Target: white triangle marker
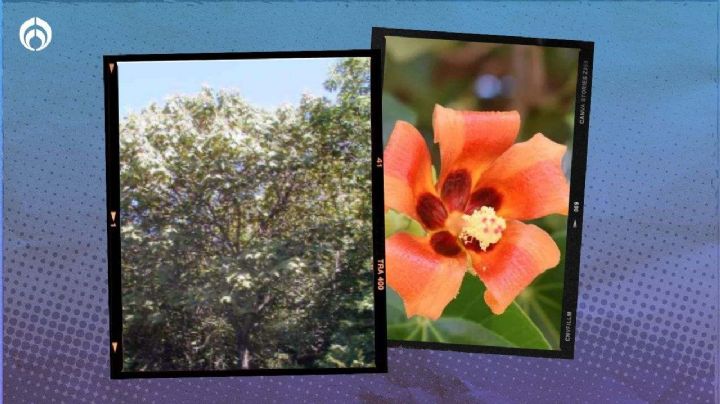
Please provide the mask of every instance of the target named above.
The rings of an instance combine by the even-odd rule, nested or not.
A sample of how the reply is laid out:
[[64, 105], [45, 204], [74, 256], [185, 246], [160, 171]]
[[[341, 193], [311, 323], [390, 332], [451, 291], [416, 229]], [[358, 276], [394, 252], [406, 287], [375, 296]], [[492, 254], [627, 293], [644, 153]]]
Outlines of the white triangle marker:
[[112, 73], [114, 69], [115, 64], [114, 63], [110, 63], [109, 66], [111, 74]]
[[116, 352], [118, 343], [117, 342], [113, 342], [111, 343], [113, 351], [114, 352]]

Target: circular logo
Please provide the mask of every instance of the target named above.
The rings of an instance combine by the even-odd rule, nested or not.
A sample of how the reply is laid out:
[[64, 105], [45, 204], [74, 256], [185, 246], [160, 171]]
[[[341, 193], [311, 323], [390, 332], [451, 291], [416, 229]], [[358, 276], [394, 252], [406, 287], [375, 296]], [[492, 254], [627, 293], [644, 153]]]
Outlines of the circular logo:
[[50, 43], [52, 39], [52, 30], [49, 24], [44, 20], [38, 17], [32, 17], [24, 22], [21, 26], [19, 32], [19, 38], [22, 45], [27, 49], [31, 51], [40, 51], [46, 48]]

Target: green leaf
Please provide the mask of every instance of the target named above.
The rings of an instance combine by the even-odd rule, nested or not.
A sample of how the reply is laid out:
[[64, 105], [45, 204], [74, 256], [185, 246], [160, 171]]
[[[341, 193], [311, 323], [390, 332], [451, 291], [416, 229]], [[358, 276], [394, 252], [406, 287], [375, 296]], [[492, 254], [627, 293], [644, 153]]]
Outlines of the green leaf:
[[429, 340], [436, 342], [450, 342], [458, 344], [511, 347], [516, 346], [512, 342], [480, 323], [476, 323], [462, 318], [444, 317], [432, 322], [428, 322], [430, 327], [429, 336]]
[[393, 210], [389, 210], [385, 215], [385, 237], [387, 238], [397, 232], [402, 231], [418, 236], [422, 236], [426, 233], [421, 225], [416, 221], [404, 215]]
[[398, 294], [391, 288], [387, 288], [386, 299], [386, 309], [388, 326], [391, 326], [402, 323], [407, 321], [404, 306], [402, 301]]
[[382, 123], [383, 133], [383, 144], [387, 144], [387, 141], [397, 121], [402, 120], [414, 125], [418, 115], [411, 109], [403, 104], [390, 94], [383, 94], [382, 99], [383, 109], [382, 113], [383, 119]]
[[388, 288], [387, 300], [388, 338], [392, 340], [447, 343], [456, 344], [514, 347], [514, 344], [481, 324], [466, 319], [453, 317], [443, 317], [433, 322], [423, 317], [415, 316], [409, 319], [406, 318], [402, 302], [396, 292]]
[[514, 302], [500, 315], [496, 315], [491, 312], [484, 300], [485, 285], [475, 276], [470, 274], [466, 274], [458, 296], [446, 308], [443, 313], [443, 317], [457, 317], [467, 319], [479, 323], [506, 339], [515, 347], [542, 349], [551, 349], [550, 345], [542, 333], [520, 306]]
[[483, 300], [484, 286], [477, 277], [467, 274], [464, 280], [457, 298], [446, 307], [441, 318], [435, 321], [417, 316], [407, 320], [401, 299], [392, 289], [388, 288], [387, 299], [388, 339], [430, 342], [439, 342], [457, 344], [542, 349], [553, 349], [540, 330], [517, 303], [512, 303], [502, 315], [495, 315], [489, 309]]
[[562, 312], [562, 303], [564, 287], [565, 261], [566, 231], [562, 230], [552, 236], [561, 251], [561, 260], [558, 266], [543, 273], [524, 291], [516, 299], [517, 304], [523, 309], [543, 333], [554, 349], [558, 349], [560, 340], [560, 328]]

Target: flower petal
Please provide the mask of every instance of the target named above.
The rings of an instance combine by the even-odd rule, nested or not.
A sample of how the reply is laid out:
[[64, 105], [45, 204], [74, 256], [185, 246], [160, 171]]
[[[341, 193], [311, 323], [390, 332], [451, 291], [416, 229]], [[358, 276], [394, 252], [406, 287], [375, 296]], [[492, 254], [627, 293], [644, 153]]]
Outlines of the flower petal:
[[514, 143], [520, 127], [520, 117], [517, 111], [500, 112], [478, 111], [460, 111], [436, 105], [433, 116], [434, 138], [435, 142], [439, 144], [441, 156], [441, 170], [438, 183], [438, 189], [442, 190], [449, 174], [463, 170], [470, 174], [471, 184], [475, 184], [481, 174], [491, 163]]
[[513, 220], [509, 221], [500, 241], [484, 252], [468, 250], [476, 273], [486, 286], [485, 300], [493, 313], [501, 314], [524, 289], [539, 275], [549, 268], [553, 268], [560, 262], [560, 250], [550, 235], [537, 226]]
[[417, 212], [418, 201], [422, 195], [436, 195], [432, 179], [432, 168], [430, 155], [423, 137], [411, 124], [398, 120], [391, 134], [384, 152], [384, 210], [393, 209], [423, 223]]
[[484, 172], [473, 191], [465, 211], [471, 211], [480, 207], [491, 199], [499, 216], [512, 219], [529, 220], [552, 214], [562, 214], [567, 215], [569, 202], [569, 185], [562, 169], [562, 159], [567, 147], [554, 142], [541, 134], [536, 134], [528, 141], [515, 144], [503, 154]]
[[449, 302], [456, 297], [466, 271], [467, 263], [465, 254], [460, 254], [455, 257], [444, 257], [434, 252], [427, 237], [420, 238], [409, 234], [400, 232], [386, 239], [386, 265], [388, 285], [398, 293], [404, 302], [407, 316], [421, 315], [433, 320], [438, 319]]

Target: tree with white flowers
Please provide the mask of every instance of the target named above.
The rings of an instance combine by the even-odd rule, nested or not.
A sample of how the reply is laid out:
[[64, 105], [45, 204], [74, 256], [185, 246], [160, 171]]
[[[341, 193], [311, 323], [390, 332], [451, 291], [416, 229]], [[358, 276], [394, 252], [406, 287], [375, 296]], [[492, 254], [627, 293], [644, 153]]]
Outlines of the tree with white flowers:
[[154, 104], [120, 122], [123, 339], [125, 370], [206, 370], [244, 368], [372, 366], [374, 359], [374, 331], [372, 263], [369, 61], [365, 59], [345, 59], [333, 68], [325, 84], [334, 99], [304, 95], [297, 106], [285, 106], [271, 112], [252, 106], [235, 92], [205, 88], [198, 95], [173, 97], [163, 105]]

